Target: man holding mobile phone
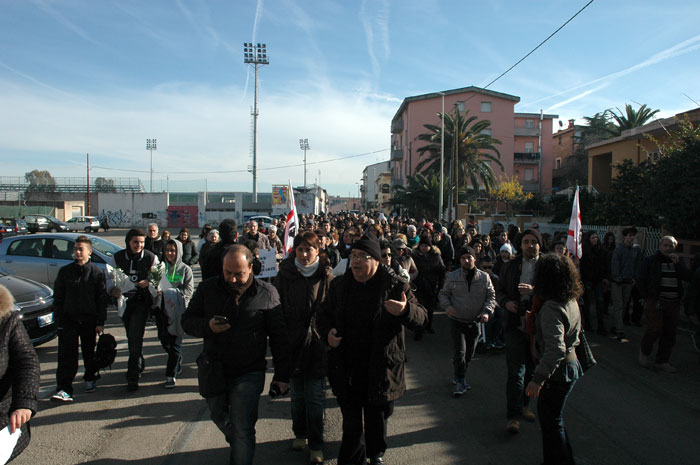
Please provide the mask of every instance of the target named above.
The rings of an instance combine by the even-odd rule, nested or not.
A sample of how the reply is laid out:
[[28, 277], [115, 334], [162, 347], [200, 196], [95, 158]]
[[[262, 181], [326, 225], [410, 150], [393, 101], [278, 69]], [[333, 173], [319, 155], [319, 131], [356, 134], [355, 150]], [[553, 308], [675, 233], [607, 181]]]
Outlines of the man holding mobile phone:
[[233, 245], [224, 254], [221, 274], [201, 282], [182, 318], [182, 326], [186, 333], [204, 339], [203, 350], [209, 359], [221, 362], [226, 387], [224, 392], [207, 398], [212, 420], [223, 433], [231, 446], [229, 463], [237, 465], [252, 464], [255, 446], [255, 424], [257, 420], [259, 399], [264, 387], [265, 378], [267, 341], [269, 337], [275, 370], [272, 383], [274, 391], [284, 395], [289, 389], [290, 366], [288, 342], [284, 320], [277, 291], [271, 284], [255, 279], [252, 270], [253, 256], [250, 250], [242, 245]]

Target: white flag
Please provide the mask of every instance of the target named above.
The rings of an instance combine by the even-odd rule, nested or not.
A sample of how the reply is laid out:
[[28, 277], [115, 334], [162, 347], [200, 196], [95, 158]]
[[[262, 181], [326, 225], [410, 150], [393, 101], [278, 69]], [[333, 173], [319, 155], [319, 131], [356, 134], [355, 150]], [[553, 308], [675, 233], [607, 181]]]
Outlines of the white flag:
[[293, 189], [290, 180], [288, 190], [289, 188], [288, 195], [290, 210], [287, 216], [284, 235], [284, 257], [286, 258], [292, 251], [294, 239], [298, 230], [298, 218], [296, 206], [294, 198]]
[[572, 207], [572, 212], [569, 225], [568, 234], [566, 245], [571, 256], [581, 259], [582, 255], [582, 225], [579, 200], [579, 188], [577, 185]]

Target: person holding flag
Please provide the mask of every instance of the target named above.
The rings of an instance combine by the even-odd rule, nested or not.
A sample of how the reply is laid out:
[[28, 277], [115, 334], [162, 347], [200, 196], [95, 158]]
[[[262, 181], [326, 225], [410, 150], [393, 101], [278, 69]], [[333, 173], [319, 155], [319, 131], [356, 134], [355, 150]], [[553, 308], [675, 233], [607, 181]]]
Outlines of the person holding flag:
[[283, 242], [284, 248], [284, 255], [285, 259], [292, 251], [295, 237], [297, 233], [299, 223], [293, 190], [290, 180], [289, 185], [289, 202], [290, 210], [287, 216], [284, 232], [284, 238]]
[[570, 256], [576, 265], [578, 264], [582, 256], [582, 225], [579, 198], [579, 185], [576, 189], [572, 206], [572, 213], [570, 219], [566, 244]]

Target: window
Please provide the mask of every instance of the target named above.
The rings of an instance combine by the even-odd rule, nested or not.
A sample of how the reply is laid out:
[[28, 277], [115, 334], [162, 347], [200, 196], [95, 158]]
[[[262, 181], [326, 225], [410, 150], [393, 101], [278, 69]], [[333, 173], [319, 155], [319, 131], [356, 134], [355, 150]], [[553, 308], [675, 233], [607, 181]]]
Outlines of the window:
[[657, 151], [653, 152], [648, 152], [647, 154], [647, 158], [648, 162], [653, 163], [651, 164], [658, 162], [659, 160], [659, 152]]
[[457, 101], [456, 104], [457, 108], [459, 112], [464, 112], [465, 108], [465, 102], [463, 101]]
[[532, 168], [525, 168], [524, 173], [524, 181], [528, 182], [529, 181], [533, 181], [534, 179], [534, 169]]
[[526, 120], [525, 123], [525, 128], [534, 128], [534, 121], [532, 120]]
[[561, 167], [561, 158], [556, 158], [555, 160], [555, 164], [554, 169], [560, 169]]
[[562, 141], [562, 137], [558, 137], [557, 140], [558, 138], [558, 144], [561, 145]]
[[489, 128], [488, 128], [481, 131], [480, 134], [491, 136], [492, 134], [492, 130]]
[[45, 243], [45, 239], [31, 239], [15, 240], [9, 247], [7, 253], [9, 255], [33, 257], [41, 257], [42, 255]]
[[525, 142], [525, 153], [533, 153], [534, 151], [534, 142]]
[[490, 102], [481, 102], [481, 112], [485, 113], [489, 113], [492, 112], [492, 103]]
[[51, 248], [52, 252], [52, 258], [56, 259], [69, 260], [73, 260], [74, 243], [65, 239], [54, 239], [53, 244]]

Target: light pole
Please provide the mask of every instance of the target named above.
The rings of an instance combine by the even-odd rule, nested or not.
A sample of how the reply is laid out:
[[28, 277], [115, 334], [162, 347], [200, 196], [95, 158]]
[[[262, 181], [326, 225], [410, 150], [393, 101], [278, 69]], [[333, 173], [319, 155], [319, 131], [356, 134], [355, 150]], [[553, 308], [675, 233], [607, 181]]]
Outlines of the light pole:
[[146, 139], [146, 149], [150, 151], [150, 192], [153, 193], [153, 150], [157, 150], [157, 139]]
[[258, 75], [258, 66], [269, 64], [266, 49], [266, 44], [257, 43], [255, 46], [253, 43], [244, 43], [244, 63], [253, 64], [255, 70], [254, 103], [254, 107], [252, 115], [254, 116], [253, 129], [253, 201], [257, 203], [257, 120], [258, 116], [257, 105]]
[[444, 125], [445, 100], [444, 102], [445, 93], [439, 92], [441, 96], [442, 103], [441, 120], [441, 141], [440, 164], [440, 180], [439, 203], [439, 207], [438, 218], [442, 219], [443, 214], [444, 180]]
[[304, 190], [306, 191], [307, 178], [306, 155], [307, 150], [310, 150], [308, 139], [299, 139], [300, 149], [304, 151]]

